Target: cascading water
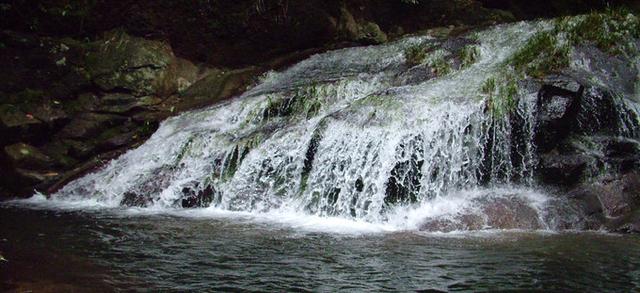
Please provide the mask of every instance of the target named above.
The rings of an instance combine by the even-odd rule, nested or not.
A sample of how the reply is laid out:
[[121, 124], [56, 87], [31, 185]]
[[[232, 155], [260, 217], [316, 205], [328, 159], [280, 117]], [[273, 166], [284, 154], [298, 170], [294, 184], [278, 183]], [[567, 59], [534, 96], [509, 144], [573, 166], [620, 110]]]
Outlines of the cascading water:
[[[505, 115], [483, 87], [488, 76], [496, 75], [510, 56], [537, 32], [550, 28], [547, 22], [523, 23], [498, 27], [449, 41], [418, 37], [406, 38], [387, 45], [339, 50], [314, 56], [281, 73], [268, 73], [260, 83], [237, 98], [209, 108], [183, 114], [165, 121], [157, 132], [142, 146], [125, 154], [98, 171], [71, 182], [52, 197], [56, 201], [89, 203], [112, 207], [129, 205], [160, 209], [196, 206], [255, 213], [283, 211], [322, 217], [328, 216], [389, 225], [401, 229], [416, 229], [428, 219], [431, 230], [480, 229], [493, 227], [555, 229], [561, 208], [565, 217], [575, 216], [567, 205], [533, 189], [533, 171], [537, 162], [534, 142], [537, 90], [520, 84], [514, 89], [515, 111]], [[425, 44], [440, 47], [427, 62], [457, 67], [451, 72], [437, 72], [431, 77], [419, 66], [407, 66], [404, 51], [413, 46]], [[445, 58], [467, 48], [475, 49], [478, 55], [472, 64], [462, 65], [460, 60]], [[514, 212], [507, 226], [490, 215]]]

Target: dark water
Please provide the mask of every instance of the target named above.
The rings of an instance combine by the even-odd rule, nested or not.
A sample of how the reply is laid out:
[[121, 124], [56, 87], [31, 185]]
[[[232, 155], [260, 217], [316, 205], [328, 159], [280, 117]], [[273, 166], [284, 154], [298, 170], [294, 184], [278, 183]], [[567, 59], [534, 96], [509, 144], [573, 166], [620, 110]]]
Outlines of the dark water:
[[406, 232], [367, 234], [341, 234], [304, 232], [293, 228], [224, 218], [188, 218], [164, 215], [128, 216], [110, 212], [45, 211], [4, 207], [0, 209], [0, 251], [9, 262], [0, 262], [2, 282], [0, 289], [37, 292], [144, 291], [405, 291], [432, 289], [447, 291], [488, 291], [518, 289], [547, 291], [636, 292], [640, 289], [640, 237], [607, 235], [596, 233], [569, 233], [565, 234], [509, 232], [467, 235], [443, 236]]

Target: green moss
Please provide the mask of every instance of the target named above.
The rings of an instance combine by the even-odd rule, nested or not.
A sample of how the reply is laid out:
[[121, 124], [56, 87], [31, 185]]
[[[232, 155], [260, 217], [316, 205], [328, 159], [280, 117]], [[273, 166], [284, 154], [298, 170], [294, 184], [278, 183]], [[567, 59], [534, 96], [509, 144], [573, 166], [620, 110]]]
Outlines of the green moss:
[[263, 121], [267, 121], [275, 117], [285, 117], [289, 118], [294, 117], [309, 118], [314, 116], [321, 110], [322, 106], [323, 90], [315, 85], [299, 88], [286, 97], [267, 96], [267, 104], [262, 113]]
[[415, 44], [408, 47], [404, 50], [404, 54], [406, 62], [409, 66], [413, 66], [418, 65], [424, 63], [428, 56], [429, 52], [433, 50], [433, 46], [422, 42], [421, 43]]
[[445, 57], [446, 53], [445, 51], [436, 51], [430, 57], [427, 62], [437, 76], [443, 76], [449, 74], [452, 70], [451, 66]]
[[517, 107], [519, 92], [518, 79], [515, 75], [503, 74], [499, 78], [491, 77], [486, 80], [481, 89], [483, 94], [488, 95], [488, 108], [495, 117], [501, 117], [510, 113]]
[[473, 45], [467, 45], [460, 51], [460, 55], [461, 67], [464, 68], [468, 67], [476, 62], [480, 55], [480, 50], [477, 46]]
[[191, 136], [187, 141], [181, 148], [177, 156], [176, 155], [176, 160], [174, 161], [174, 165], [176, 165], [181, 162], [184, 157], [191, 148], [192, 145], [194, 140], [194, 136]]
[[525, 73], [530, 76], [540, 78], [550, 73], [559, 71], [568, 66], [570, 49], [567, 45], [559, 43], [557, 36], [548, 31], [544, 31], [536, 34], [519, 50], [506, 61], [518, 71]]
[[603, 13], [592, 13], [588, 15], [570, 18], [562, 18], [555, 22], [555, 33], [565, 33], [572, 45], [578, 45], [590, 42], [603, 51], [612, 54], [636, 54], [638, 50], [631, 40], [640, 38], [640, 21], [638, 17], [624, 9], [609, 9]]

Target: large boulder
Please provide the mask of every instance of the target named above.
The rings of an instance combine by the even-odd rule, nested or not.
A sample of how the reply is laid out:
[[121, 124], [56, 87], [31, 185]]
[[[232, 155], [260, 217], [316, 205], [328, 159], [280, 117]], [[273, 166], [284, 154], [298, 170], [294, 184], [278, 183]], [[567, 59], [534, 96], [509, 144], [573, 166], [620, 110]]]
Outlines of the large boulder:
[[166, 96], [185, 88], [195, 81], [197, 77], [197, 67], [189, 62], [175, 57], [170, 46], [166, 43], [135, 37], [130, 37], [126, 32], [107, 32], [102, 39], [93, 43], [85, 59], [85, 68], [91, 79], [104, 91], [111, 91], [119, 89], [127, 90], [137, 96], [154, 95]]

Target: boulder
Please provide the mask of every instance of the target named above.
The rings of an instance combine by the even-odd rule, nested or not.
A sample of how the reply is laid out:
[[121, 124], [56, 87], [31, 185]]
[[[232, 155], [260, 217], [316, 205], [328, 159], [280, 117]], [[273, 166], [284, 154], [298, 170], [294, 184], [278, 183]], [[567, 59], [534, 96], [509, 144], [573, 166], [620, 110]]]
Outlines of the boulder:
[[123, 32], [114, 31], [105, 34], [103, 38], [95, 43], [86, 56], [86, 70], [93, 81], [103, 90], [110, 91], [118, 88], [129, 90], [137, 94], [146, 95], [156, 93], [154, 82], [163, 71], [167, 68], [174, 58], [171, 48], [165, 43], [130, 36]]
[[86, 69], [90, 77], [102, 90], [109, 91], [120, 89], [126, 90], [137, 96], [155, 95], [166, 96], [174, 93], [187, 87], [197, 79], [198, 68], [190, 62], [175, 57], [170, 46], [166, 43], [130, 36], [123, 32], [109, 32], [100, 40], [94, 43], [91, 51], [87, 54], [85, 62]]

